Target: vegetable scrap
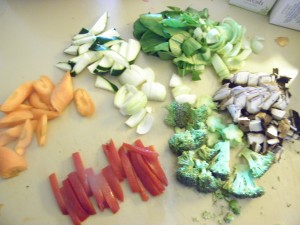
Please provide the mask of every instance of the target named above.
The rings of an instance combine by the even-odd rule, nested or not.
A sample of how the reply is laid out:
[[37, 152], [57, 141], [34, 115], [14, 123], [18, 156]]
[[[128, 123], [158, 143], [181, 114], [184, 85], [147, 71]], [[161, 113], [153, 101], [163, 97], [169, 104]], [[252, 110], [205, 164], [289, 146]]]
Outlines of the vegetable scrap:
[[[6, 99], [1, 106], [0, 109], [4, 114], [0, 119], [0, 128], [3, 128], [0, 133], [0, 145], [1, 149], [0, 158], [0, 176], [4, 178], [8, 178], [16, 176], [21, 172], [28, 168], [24, 156], [35, 136], [39, 146], [45, 146], [47, 139], [47, 134], [50, 120], [54, 119], [60, 116], [63, 112], [70, 104], [74, 96], [73, 84], [70, 73], [65, 73], [61, 80], [55, 85], [50, 78], [44, 75], [43, 75], [37, 80], [25, 82], [18, 87]], [[80, 111], [84, 105], [85, 112], [93, 110], [85, 106], [88, 102], [92, 106], [92, 101], [90, 98], [84, 102], [83, 102], [87, 97], [88, 93], [84, 90], [85, 94], [84, 99], [75, 92], [75, 102], [80, 105]], [[14, 147], [8, 146], [14, 144]]]
[[217, 74], [220, 80], [227, 78], [234, 71], [240, 70], [245, 63], [245, 60], [253, 53], [257, 54], [262, 50], [264, 38], [257, 36], [250, 40], [246, 39], [246, 29], [234, 19], [230, 17], [226, 17], [221, 22], [212, 20], [209, 15], [208, 9], [199, 10], [189, 7], [184, 10], [177, 7], [168, 7], [167, 10], [157, 13], [147, 13], [143, 14], [135, 21], [133, 34], [136, 39], [140, 41], [142, 51], [147, 54], [156, 56], [163, 60], [172, 60], [178, 70], [178, 74], [182, 76], [191, 74], [193, 80], [200, 80], [203, 73], [207, 66], [212, 66]]
[[49, 174], [49, 180], [54, 197], [60, 210], [63, 215], [69, 215], [74, 225], [78, 225], [85, 221], [88, 217], [97, 213], [96, 209], [90, 198], [95, 198], [99, 210], [104, 211], [107, 207], [114, 214], [120, 210], [120, 206], [119, 202], [123, 202], [125, 198], [122, 187], [122, 182], [126, 179], [132, 192], [140, 195], [142, 201], [148, 201], [149, 195], [156, 196], [160, 195], [164, 192], [165, 188], [169, 183], [158, 158], [160, 156], [153, 145], [145, 146], [141, 140], [137, 139], [134, 144], [124, 143], [118, 149], [112, 139], [107, 143], [102, 145], [103, 151], [109, 164], [102, 168], [99, 172], [95, 172], [93, 168], [85, 166], [79, 152], [74, 152], [72, 155], [75, 171], [70, 172], [60, 186], [56, 173]]
[[284, 47], [288, 45], [289, 43], [289, 38], [287, 37], [277, 37], [275, 40], [275, 41], [279, 46]]

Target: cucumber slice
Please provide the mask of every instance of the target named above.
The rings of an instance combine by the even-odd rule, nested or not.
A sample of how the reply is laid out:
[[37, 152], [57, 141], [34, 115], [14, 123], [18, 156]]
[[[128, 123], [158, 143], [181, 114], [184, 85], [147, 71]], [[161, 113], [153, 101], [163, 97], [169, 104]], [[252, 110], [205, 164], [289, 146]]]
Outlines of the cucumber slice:
[[91, 74], [96, 74], [95, 71], [98, 65], [101, 60], [102, 59], [100, 59], [96, 61], [87, 67]]
[[120, 37], [120, 35], [115, 28], [111, 28], [113, 29], [109, 29], [103, 32], [99, 35], [96, 36], [98, 37], [109, 37], [107, 38], [112, 37]]
[[141, 49], [141, 47], [140, 42], [134, 39], [129, 39], [128, 42], [128, 47], [126, 55], [126, 58], [130, 64], [134, 63], [134, 62], [138, 55]]
[[78, 55], [78, 51], [79, 47], [78, 45], [71, 45], [65, 49], [64, 52], [65, 53], [70, 55], [77, 56]]
[[80, 55], [88, 51], [92, 44], [92, 42], [88, 43], [86, 43], [79, 46], [78, 51], [78, 55]]
[[108, 17], [108, 13], [106, 11], [97, 21], [92, 27], [90, 30], [90, 32], [94, 34], [98, 34], [104, 31], [105, 28], [107, 24]]
[[118, 91], [118, 87], [114, 84], [108, 80], [106, 79], [102, 76], [97, 76], [96, 78], [95, 87], [98, 88], [99, 88], [113, 92], [117, 92]]
[[96, 40], [96, 36], [92, 35], [93, 36], [89, 36], [78, 39], [72, 41], [72, 45], [81, 45], [87, 43], [94, 42]]
[[126, 42], [122, 42], [119, 49], [118, 54], [122, 57], [127, 61], [127, 66], [121, 63], [118, 61], [116, 61], [112, 67], [111, 71], [111, 75], [116, 76], [118, 76], [123, 73], [126, 68], [127, 67], [129, 67], [129, 63], [126, 57], [127, 56], [128, 46], [129, 44]]
[[70, 71], [72, 69], [72, 65], [67, 62], [57, 62], [55, 66], [60, 69], [64, 71]]
[[77, 35], [73, 36], [72, 40], [75, 41], [73, 40], [78, 40], [84, 38], [92, 36], [96, 36], [95, 35], [89, 32], [86, 33], [79, 34], [75, 34]]
[[102, 52], [89, 51], [85, 53], [81, 55], [80, 55], [78, 60], [75, 64], [71, 71], [71, 76], [76, 76], [78, 74], [85, 68], [92, 63], [96, 61], [102, 57]]
[[109, 71], [112, 66], [114, 62], [112, 58], [109, 56], [105, 55], [100, 61], [96, 69], [98, 70]]

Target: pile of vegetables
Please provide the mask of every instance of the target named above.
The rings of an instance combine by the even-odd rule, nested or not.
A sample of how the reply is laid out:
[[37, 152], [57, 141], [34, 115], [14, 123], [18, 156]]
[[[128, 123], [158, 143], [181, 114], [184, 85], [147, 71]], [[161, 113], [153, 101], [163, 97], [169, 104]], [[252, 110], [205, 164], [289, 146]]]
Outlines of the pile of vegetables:
[[72, 80], [70, 74], [66, 73], [58, 84], [54, 84], [48, 76], [43, 75], [37, 80], [24, 82], [1, 104], [0, 111], [5, 114], [0, 118], [0, 128], [3, 128], [0, 133], [0, 176], [4, 178], [9, 178], [17, 175], [21, 172], [27, 169], [27, 165], [24, 155], [35, 136], [39, 146], [45, 146], [47, 138], [48, 122], [53, 119], [59, 117], [74, 98], [78, 112], [83, 116], [91, 116], [95, 111], [93, 101], [87, 92], [83, 89], [74, 89]]
[[207, 9], [199, 10], [189, 7], [184, 10], [177, 7], [169, 7], [169, 9], [158, 13], [149, 13], [143, 14], [135, 21], [133, 34], [140, 42], [142, 50], [147, 54], [157, 56], [163, 60], [172, 60], [178, 70], [178, 74], [182, 76], [192, 74], [192, 80], [197, 80], [201, 79], [201, 75], [204, 71], [206, 66], [212, 65], [221, 80], [226, 78], [234, 71], [238, 70], [243, 67], [246, 59], [253, 53], [258, 53], [263, 47], [262, 43], [263, 38], [257, 36], [248, 41], [245, 35], [245, 28], [232, 18], [228, 17], [219, 22], [211, 19]]
[[163, 193], [168, 183], [168, 181], [158, 159], [159, 154], [153, 145], [145, 146], [139, 138], [133, 144], [123, 143], [121, 147], [117, 149], [113, 140], [110, 140], [108, 143], [101, 145], [109, 164], [100, 171], [96, 172], [90, 167], [86, 168], [81, 157], [79, 152], [72, 153], [72, 159], [74, 163], [75, 171], [69, 173], [60, 186], [56, 173], [49, 174], [49, 180], [54, 196], [62, 214], [69, 215], [74, 225], [79, 225], [91, 215], [96, 214], [96, 210], [90, 198], [95, 198], [99, 211], [103, 211], [108, 207], [114, 214], [120, 210], [119, 201], [124, 202], [124, 195], [121, 184], [126, 178], [132, 192], [140, 195], [142, 201], [148, 201], [149, 195], [153, 196], [157, 196]]

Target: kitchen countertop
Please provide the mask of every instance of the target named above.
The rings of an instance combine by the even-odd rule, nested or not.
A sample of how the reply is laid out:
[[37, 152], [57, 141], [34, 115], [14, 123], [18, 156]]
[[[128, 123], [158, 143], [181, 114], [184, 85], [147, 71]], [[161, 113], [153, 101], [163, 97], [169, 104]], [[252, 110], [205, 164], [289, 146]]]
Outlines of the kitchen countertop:
[[[39, 147], [34, 139], [26, 153], [29, 168], [19, 176], [8, 180], [0, 179], [0, 225], [67, 225], [72, 223], [69, 218], [61, 214], [52, 195], [47, 176], [55, 171], [61, 181], [73, 169], [71, 155], [75, 150], [80, 152], [86, 166], [90, 166], [97, 170], [105, 166], [107, 162], [100, 146], [112, 138], [118, 147], [124, 142], [132, 142], [139, 137], [147, 144], [154, 144], [160, 154], [160, 160], [166, 172], [170, 183], [164, 194], [150, 198], [148, 202], [143, 202], [137, 194], [131, 193], [126, 182], [122, 184], [125, 194], [125, 201], [120, 204], [120, 211], [114, 215], [108, 210], [90, 217], [83, 224], [145, 225], [149, 224], [162, 225], [199, 224], [203, 225], [218, 224], [216, 220], [205, 220], [200, 216], [204, 210], [220, 213], [220, 208], [213, 205], [212, 196], [198, 193], [193, 189], [185, 187], [176, 182], [174, 175], [177, 161], [168, 148], [167, 141], [173, 131], [162, 123], [162, 119], [166, 113], [164, 106], [172, 99], [169, 91], [165, 102], [152, 102], [155, 118], [153, 129], [148, 134], [140, 136], [136, 134], [134, 129], [129, 129], [124, 123], [125, 119], [113, 105], [113, 93], [94, 88], [95, 77], [86, 71], [74, 78], [74, 86], [84, 88], [91, 94], [96, 106], [96, 114], [90, 118], [83, 118], [78, 115], [73, 102], [59, 118], [49, 122], [48, 138], [45, 147]], [[40, 75], [47, 75], [57, 83], [64, 73], [53, 65], [58, 62], [69, 59], [63, 52], [70, 42], [72, 36], [83, 27], [90, 27], [106, 10], [109, 15], [108, 28], [116, 28], [124, 39], [132, 38], [133, 23], [140, 14], [148, 12], [159, 12], [170, 6], [185, 8], [189, 6], [199, 9], [208, 8], [211, 18], [219, 21], [229, 15], [247, 28], [247, 37], [258, 35], [265, 38], [264, 49], [260, 54], [251, 56], [243, 69], [253, 72], [271, 72], [274, 67], [278, 68], [281, 74], [297, 75], [300, 69], [299, 56], [300, 32], [269, 24], [267, 17], [230, 5], [224, 0], [201, 0], [196, 1], [156, 0], [120, 0], [62, 1], [44, 0], [10, 1], [0, 0], [0, 76], [0, 103], [19, 85], [25, 81], [38, 79]], [[300, 193], [300, 141], [293, 143], [287, 143], [281, 160], [272, 167], [257, 183], [265, 188], [266, 194], [258, 199], [242, 200], [242, 213], [230, 224], [257, 225], [299, 225]], [[135, 63], [143, 67], [151, 67], [156, 75], [156, 80], [167, 85], [171, 76], [177, 69], [169, 62], [161, 61], [157, 58], [140, 53]], [[188, 76], [184, 80], [198, 94], [213, 94], [220, 85], [212, 70], [208, 68], [200, 81], [191, 83]], [[300, 81], [299, 75], [293, 82], [290, 88], [292, 96], [290, 107], [299, 111]], [[281, 35], [289, 38], [289, 44], [281, 48], [274, 40]]]

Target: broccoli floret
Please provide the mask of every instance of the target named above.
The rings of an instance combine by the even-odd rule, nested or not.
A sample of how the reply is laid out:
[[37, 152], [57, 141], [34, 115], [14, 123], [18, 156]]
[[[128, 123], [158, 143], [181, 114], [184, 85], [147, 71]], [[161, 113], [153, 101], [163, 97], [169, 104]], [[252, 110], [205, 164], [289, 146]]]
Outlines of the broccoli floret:
[[236, 199], [233, 199], [229, 201], [228, 204], [231, 211], [236, 215], [240, 215], [241, 209], [241, 207]]
[[181, 183], [187, 186], [196, 186], [199, 174], [199, 170], [196, 168], [189, 166], [182, 166], [178, 168], [176, 172], [176, 179]]
[[222, 142], [218, 142], [213, 148], [219, 150], [216, 156], [215, 155], [210, 163], [210, 164], [209, 168], [215, 176], [222, 178], [220, 179], [225, 179], [229, 176], [230, 172], [229, 159], [230, 161], [230, 145], [229, 141], [226, 141]]
[[183, 166], [188, 166], [193, 167], [194, 165], [195, 155], [196, 157], [196, 152], [191, 150], [189, 151], [184, 151], [179, 157], [178, 155], [177, 161], [178, 165]]
[[207, 125], [209, 130], [212, 132], [220, 132], [226, 127], [223, 123], [221, 118], [219, 116], [215, 115], [211, 115], [207, 118], [206, 123]]
[[191, 117], [191, 105], [188, 103], [178, 103], [177, 101], [173, 101], [165, 108], [168, 110], [168, 114], [167, 115], [164, 119], [164, 121], [168, 126], [173, 127], [185, 128], [187, 125]]
[[199, 96], [196, 102], [196, 107], [201, 107], [199, 106], [206, 105], [208, 108], [208, 112], [210, 115], [213, 111], [213, 110], [217, 109], [216, 103], [214, 102], [212, 97], [209, 95], [201, 95], [203, 96]]
[[230, 141], [231, 145], [234, 146], [238, 145], [243, 143], [243, 137], [244, 133], [240, 130], [238, 126], [234, 124], [231, 124], [222, 130], [224, 138], [229, 141]]
[[238, 198], [254, 198], [262, 196], [264, 192], [263, 188], [260, 187], [255, 184], [254, 179], [251, 175], [250, 172], [249, 166], [244, 164], [240, 164], [236, 165], [233, 172], [230, 176], [228, 180], [224, 183], [223, 187], [224, 191], [225, 191], [234, 196]]
[[213, 176], [213, 175], [210, 170], [204, 169], [203, 169], [199, 175], [196, 187], [197, 191], [205, 193], [210, 193], [214, 192], [220, 188], [221, 184], [221, 180]]
[[227, 212], [223, 219], [225, 223], [229, 224], [230, 223], [235, 219], [234, 215], [232, 213], [228, 212], [228, 214]]
[[243, 156], [247, 161], [250, 168], [250, 172], [251, 174], [254, 178], [258, 178], [265, 174], [269, 169], [274, 162], [275, 158], [275, 154], [274, 153], [269, 151], [266, 155], [263, 155], [253, 151], [247, 148], [244, 148], [241, 152], [241, 156]]
[[206, 105], [202, 105], [199, 107], [195, 108], [191, 108], [190, 118], [189, 119], [186, 128], [189, 129], [203, 129], [205, 125], [205, 121], [206, 121], [209, 115], [209, 109]]
[[197, 151], [198, 156], [199, 154], [200, 159], [207, 161], [211, 161], [214, 156], [218, 153], [220, 149], [218, 148], [211, 148], [206, 145], [202, 145]]
[[186, 130], [186, 131], [178, 133], [174, 133], [171, 137], [168, 142], [170, 148], [175, 154], [180, 155], [185, 151], [194, 150], [198, 148], [203, 144], [206, 142], [206, 132], [203, 130]]

